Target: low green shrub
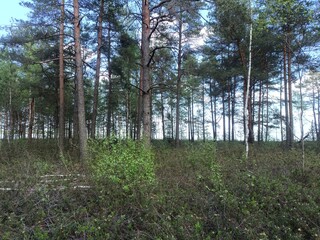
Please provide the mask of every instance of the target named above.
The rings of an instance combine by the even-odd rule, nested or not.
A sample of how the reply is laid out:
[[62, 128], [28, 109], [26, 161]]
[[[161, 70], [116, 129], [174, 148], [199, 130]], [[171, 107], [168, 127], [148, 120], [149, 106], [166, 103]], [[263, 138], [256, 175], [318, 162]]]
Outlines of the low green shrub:
[[111, 138], [103, 141], [92, 141], [90, 145], [93, 156], [92, 167], [93, 178], [99, 182], [103, 182], [105, 181], [110, 182], [119, 186], [120, 185], [122, 189], [127, 191], [143, 186], [149, 185], [155, 182], [154, 155], [151, 147], [142, 142], [138, 142], [130, 139], [123, 140], [119, 140], [112, 136]]
[[216, 144], [212, 140], [207, 142], [202, 142], [195, 144], [191, 144], [187, 147], [187, 151], [186, 155], [187, 161], [191, 165], [199, 180], [208, 179], [216, 188], [220, 188], [222, 181], [221, 169], [219, 163], [217, 162], [216, 151]]

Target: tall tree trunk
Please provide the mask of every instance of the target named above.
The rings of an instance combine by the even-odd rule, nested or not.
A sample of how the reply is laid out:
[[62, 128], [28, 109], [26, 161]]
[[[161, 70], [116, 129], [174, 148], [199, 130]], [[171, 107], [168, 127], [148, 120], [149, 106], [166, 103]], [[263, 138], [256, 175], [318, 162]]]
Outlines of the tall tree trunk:
[[108, 35], [107, 34], [108, 42], [108, 51], [107, 55], [108, 69], [108, 101], [107, 120], [107, 137], [110, 137], [111, 135], [112, 130], [114, 127], [113, 125], [112, 127], [112, 122], [114, 123], [116, 121], [112, 121], [113, 110], [113, 85], [111, 67], [111, 21], [112, 20], [108, 19], [109, 20]]
[[6, 136], [9, 143], [12, 138], [13, 126], [13, 116], [12, 99], [12, 91], [10, 87], [9, 92], [9, 113], [8, 111], [6, 119], [7, 124], [6, 125], [7, 127]]
[[228, 141], [231, 141], [231, 79], [232, 78], [228, 79]]
[[202, 129], [203, 141], [207, 140], [206, 139], [205, 121], [205, 81], [203, 81], [202, 92]]
[[176, 93], [176, 137], [175, 141], [177, 148], [180, 144], [180, 103], [181, 91], [181, 87], [182, 69], [182, 18], [180, 13], [180, 18], [178, 24], [178, 51], [177, 74]]
[[80, 37], [80, 23], [79, 8], [79, 4], [78, 0], [73, 0], [74, 8], [74, 28], [75, 50], [75, 62], [76, 66], [77, 94], [78, 119], [79, 125], [79, 142], [80, 160], [83, 161], [87, 158], [87, 139], [86, 126], [85, 111], [84, 90], [82, 62], [81, 50]]
[[236, 140], [235, 139], [235, 107], [236, 91], [236, 77], [234, 77], [233, 86], [232, 93], [233, 91], [232, 98], [232, 141]]
[[191, 100], [189, 96], [187, 99], [187, 104], [188, 108], [187, 111], [188, 115], [187, 113], [188, 117], [187, 115], [188, 119], [188, 140], [190, 143], [191, 139]]
[[59, 146], [61, 155], [64, 151], [65, 126], [65, 110], [64, 89], [64, 30], [65, 8], [65, 0], [62, 0], [60, 6], [61, 10], [60, 23], [59, 46]]
[[318, 84], [317, 86], [317, 90], [318, 106], [318, 110], [317, 108], [318, 114], [318, 129], [317, 136], [317, 140], [320, 141], [320, 89]]
[[261, 142], [262, 138], [261, 137], [261, 128], [262, 130], [261, 121], [262, 123], [261, 118], [261, 111], [263, 107], [262, 100], [262, 81], [260, 78], [259, 85], [259, 93], [258, 106], [257, 127], [258, 125], [257, 136], [257, 141], [260, 142]]
[[304, 112], [303, 107], [303, 103], [302, 86], [302, 75], [300, 75], [299, 79], [299, 83], [300, 103], [300, 132], [302, 152], [301, 156], [302, 158], [302, 169], [304, 173], [305, 167], [305, 140], [304, 133], [303, 116]]
[[212, 135], [214, 140], [216, 140], [215, 137], [215, 124], [214, 115], [216, 114], [214, 109], [213, 100], [213, 88], [212, 90], [213, 86], [212, 87], [213, 83], [211, 81], [210, 86], [210, 102], [211, 114], [212, 130]]
[[290, 129], [289, 119], [288, 94], [288, 89], [287, 70], [287, 36], [285, 36], [283, 54], [283, 73], [284, 89], [284, 93], [285, 111], [285, 117], [286, 135], [286, 143], [288, 147], [290, 144]]
[[98, 45], [97, 48], [96, 71], [95, 76], [94, 91], [93, 108], [92, 117], [91, 138], [95, 138], [96, 132], [96, 123], [98, 107], [99, 97], [99, 86], [100, 76], [101, 62], [102, 42], [102, 27], [104, 11], [104, 0], [100, 0], [100, 8], [98, 20], [98, 34], [97, 32], [98, 37], [97, 41]]
[[294, 137], [294, 132], [293, 113], [293, 103], [292, 96], [293, 98], [292, 87], [292, 74], [291, 70], [292, 54], [290, 46], [291, 46], [291, 33], [289, 33], [288, 40], [287, 52], [288, 56], [288, 98], [289, 121], [289, 145], [291, 148], [293, 143]]
[[75, 77], [74, 81], [74, 85], [75, 89], [73, 95], [74, 93], [74, 98], [73, 115], [73, 135], [74, 143], [77, 144], [79, 143], [79, 126], [78, 109], [78, 103], [77, 84], [78, 86], [77, 81]]
[[225, 90], [223, 90], [222, 95], [222, 110], [223, 126], [223, 141], [226, 141], [226, 126], [225, 119], [226, 121], [225, 117], [226, 119], [225, 108]]
[[269, 108], [269, 83], [267, 80], [266, 89], [266, 107], [267, 105], [266, 114], [266, 119], [265, 123], [266, 127], [265, 134], [265, 141], [268, 141], [269, 133], [269, 111], [270, 113]]
[[194, 91], [192, 88], [191, 93], [191, 141], [194, 142], [195, 138], [195, 125], [194, 110]]
[[164, 103], [163, 91], [161, 88], [160, 92], [160, 96], [161, 108], [161, 116], [162, 128], [163, 140], [167, 139], [166, 138], [165, 129], [165, 114], [164, 110], [165, 112]]
[[314, 121], [313, 119], [314, 125], [314, 130], [316, 134], [316, 138], [318, 142], [319, 141], [319, 137], [317, 121], [316, 112], [316, 106], [315, 95], [315, 91], [313, 87], [312, 92], [312, 103], [313, 115]]
[[33, 132], [34, 121], [35, 111], [35, 99], [33, 96], [30, 101], [29, 108], [29, 119], [28, 132], [28, 136], [29, 142], [32, 138]]
[[214, 117], [214, 139], [217, 140], [217, 97], [215, 94], [214, 99], [214, 114], [215, 112]]
[[[283, 134], [284, 136], [283, 123], [283, 110], [282, 101], [283, 101], [282, 97], [282, 93], [283, 85], [281, 80], [280, 82], [280, 97], [279, 95], [280, 103], [279, 105], [280, 109], [280, 126], [281, 138], [281, 142], [285, 141], [284, 140], [284, 138]], [[284, 70], [284, 67], [283, 68]]]
[[[253, 25], [251, 21], [250, 26], [250, 30], [249, 51], [249, 56], [248, 71], [246, 85], [245, 105], [244, 113], [245, 125], [245, 129], [246, 127], [245, 133], [248, 133], [248, 136], [245, 135], [246, 155], [246, 159], [248, 159], [249, 155], [249, 144], [251, 141], [251, 133], [253, 133], [253, 129], [249, 129], [252, 128], [252, 119], [250, 119], [250, 116], [252, 116], [251, 108], [250, 91], [251, 79], [251, 75], [252, 47], [252, 39]], [[250, 5], [251, 12], [250, 15], [252, 18], [252, 14], [251, 1], [249, 1]]]
[[[245, 139], [245, 144], [247, 140], [249, 144], [250, 143], [253, 143], [254, 139], [253, 127], [252, 114], [251, 90], [250, 86], [250, 82], [248, 82], [249, 78], [249, 73], [248, 73], [244, 50], [243, 50], [239, 41], [237, 41], [238, 50], [243, 68], [244, 70], [244, 92], [243, 96], [244, 102], [244, 111], [249, 111], [246, 117], [244, 112], [244, 115], [243, 113], [244, 127], [244, 137], [249, 139]], [[251, 61], [249, 58], [249, 62]], [[248, 98], [248, 99], [245, 98], [249, 97]], [[247, 103], [248, 105], [245, 104]]]
[[151, 89], [150, 66], [150, 39], [151, 35], [150, 22], [150, 17], [149, 0], [142, 0], [142, 37], [141, 41], [142, 73], [142, 86], [143, 94], [142, 99], [143, 111], [143, 136], [144, 140], [147, 144], [151, 144], [151, 135], [152, 131], [151, 126], [152, 121], [151, 120], [151, 96], [152, 92]]
[[140, 80], [138, 94], [137, 114], [136, 125], [136, 138], [140, 140], [141, 138], [141, 126], [142, 118], [143, 100], [142, 102], [143, 96], [143, 70], [142, 65], [143, 63], [141, 58], [140, 76]]

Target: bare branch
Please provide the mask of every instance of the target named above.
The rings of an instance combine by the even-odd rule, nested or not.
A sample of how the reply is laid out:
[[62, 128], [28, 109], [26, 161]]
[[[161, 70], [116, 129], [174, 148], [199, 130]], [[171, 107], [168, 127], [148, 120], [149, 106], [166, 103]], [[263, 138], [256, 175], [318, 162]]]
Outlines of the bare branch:
[[173, 0], [164, 0], [162, 1], [157, 5], [151, 8], [150, 7], [150, 12], [154, 11], [155, 9], [159, 8], [163, 5], [172, 1]]

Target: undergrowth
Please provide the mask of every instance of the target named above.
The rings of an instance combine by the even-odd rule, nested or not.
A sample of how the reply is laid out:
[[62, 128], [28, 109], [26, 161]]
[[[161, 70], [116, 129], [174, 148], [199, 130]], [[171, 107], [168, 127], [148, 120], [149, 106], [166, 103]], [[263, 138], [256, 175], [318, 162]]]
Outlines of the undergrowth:
[[0, 168], [0, 239], [320, 239], [320, 161], [319, 152], [311, 146], [307, 146], [305, 170], [301, 169], [301, 155], [299, 149], [285, 150], [276, 143], [267, 143], [251, 146], [250, 159], [243, 162], [244, 146], [240, 143], [205, 142], [183, 143], [181, 147], [176, 148], [160, 142], [155, 142], [152, 147], [128, 140], [114, 139], [90, 142], [92, 158], [88, 163], [80, 163], [70, 147], [66, 146], [67, 151], [62, 160], [55, 142], [51, 141], [19, 141], [1, 145]]

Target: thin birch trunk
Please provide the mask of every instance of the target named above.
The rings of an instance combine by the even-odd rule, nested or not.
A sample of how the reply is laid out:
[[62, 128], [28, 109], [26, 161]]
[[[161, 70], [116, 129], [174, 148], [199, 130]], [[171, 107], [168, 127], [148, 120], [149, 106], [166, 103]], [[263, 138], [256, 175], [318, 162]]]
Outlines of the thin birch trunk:
[[[248, 120], [248, 115], [252, 113], [251, 112], [249, 106], [250, 83], [251, 81], [251, 74], [252, 54], [252, 39], [253, 25], [251, 21], [250, 26], [249, 46], [249, 57], [247, 82], [247, 86], [245, 100], [245, 107], [244, 112], [245, 126], [246, 130], [245, 133], [250, 135], [249, 131], [250, 125], [249, 127], [250, 122]], [[246, 159], [248, 159], [249, 155], [249, 144], [248, 137], [250, 136], [245, 136], [246, 155]], [[252, 16], [251, 0], [250, 2], [249, 0], [250, 8], [250, 15]]]

